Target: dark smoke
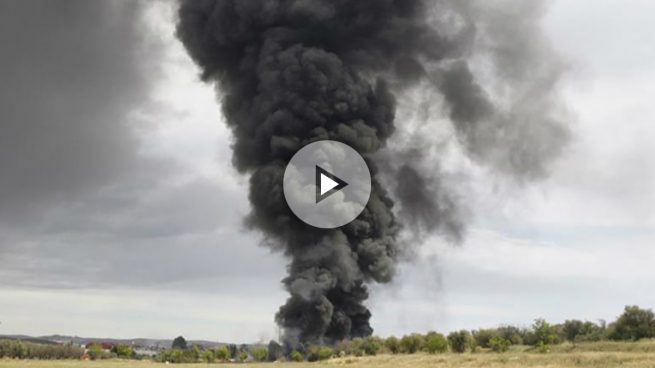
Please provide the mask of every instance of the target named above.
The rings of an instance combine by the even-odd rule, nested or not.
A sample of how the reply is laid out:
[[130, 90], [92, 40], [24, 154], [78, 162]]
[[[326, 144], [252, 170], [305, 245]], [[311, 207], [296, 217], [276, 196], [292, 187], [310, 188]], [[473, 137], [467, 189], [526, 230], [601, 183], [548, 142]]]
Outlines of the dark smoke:
[[[363, 304], [368, 296], [367, 284], [371, 282], [389, 282], [394, 275], [396, 261], [402, 250], [397, 240], [401, 227], [394, 213], [392, 200], [379, 181], [379, 168], [398, 167], [400, 172], [396, 193], [402, 208], [399, 214], [426, 231], [438, 230], [460, 239], [463, 225], [456, 217], [457, 207], [439, 183], [438, 173], [424, 176], [410, 164], [380, 166], [373, 158], [395, 131], [396, 93], [426, 80], [441, 91], [451, 107], [451, 118], [470, 151], [475, 153], [478, 138], [467, 139], [477, 133], [483, 119], [497, 114], [495, 107], [477, 87], [465, 60], [477, 37], [472, 10], [448, 3], [410, 0], [190, 0], [181, 2], [177, 33], [190, 55], [201, 68], [203, 81], [215, 82], [222, 95], [223, 111], [234, 134], [234, 164], [242, 172], [251, 174], [249, 195], [252, 206], [248, 221], [251, 226], [262, 231], [290, 257], [289, 275], [283, 282], [291, 296], [275, 318], [284, 331], [286, 343], [339, 341], [344, 338], [371, 335], [370, 312]], [[293, 216], [283, 199], [282, 178], [286, 164], [296, 151], [308, 143], [323, 139], [342, 141], [356, 149], [367, 159], [373, 175], [373, 189], [369, 203], [358, 219], [340, 229], [322, 230], [309, 227]], [[433, 189], [445, 193], [434, 200]]]

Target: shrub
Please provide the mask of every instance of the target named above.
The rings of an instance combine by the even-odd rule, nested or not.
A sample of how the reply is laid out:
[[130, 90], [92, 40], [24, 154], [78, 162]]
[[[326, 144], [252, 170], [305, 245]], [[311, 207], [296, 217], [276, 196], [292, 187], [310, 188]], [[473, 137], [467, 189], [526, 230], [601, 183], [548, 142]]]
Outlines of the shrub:
[[547, 322], [543, 319], [536, 319], [533, 325], [534, 341], [535, 346], [540, 345], [545, 345], [547, 346], [556, 342], [557, 338], [554, 328]]
[[445, 353], [448, 349], [448, 342], [444, 335], [440, 334], [436, 332], [429, 332], [426, 336], [424, 340], [424, 350], [431, 354], [440, 353]]
[[383, 343], [379, 338], [371, 336], [368, 337], [364, 339], [361, 347], [365, 355], [375, 355], [379, 352], [382, 347]]
[[292, 361], [297, 362], [301, 362], [305, 359], [303, 359], [303, 355], [299, 352], [294, 350], [294, 351], [291, 352], [290, 357]]
[[107, 359], [111, 358], [111, 354], [103, 349], [103, 348], [100, 344], [96, 343], [91, 343], [86, 346], [88, 355], [91, 360], [96, 360]]
[[247, 351], [243, 350], [240, 350], [238, 354], [238, 359], [240, 362], [244, 362], [248, 359], [249, 355]]
[[524, 343], [521, 334], [521, 329], [514, 326], [506, 325], [498, 328], [497, 331], [498, 335], [507, 340], [511, 342], [512, 345], [520, 345]]
[[413, 354], [422, 349], [423, 339], [421, 335], [417, 334], [407, 335], [402, 337], [400, 341], [400, 352], [407, 354]]
[[494, 336], [489, 342], [489, 346], [493, 352], [504, 352], [508, 351], [510, 346], [511, 346], [511, 341], [508, 340], [500, 336]]
[[112, 347], [111, 352], [115, 354], [118, 358], [129, 359], [134, 357], [135, 355], [134, 351], [129, 345], [123, 344], [119, 344], [121, 345], [116, 345]]
[[491, 339], [498, 336], [498, 331], [491, 329], [480, 329], [475, 331], [472, 331], [472, 335], [475, 342], [479, 347], [485, 348], [489, 348]]
[[201, 358], [204, 362], [209, 363], [214, 363], [216, 359], [214, 352], [210, 350], [206, 350], [201, 354]]
[[458, 353], [463, 353], [467, 351], [471, 346], [472, 339], [470, 333], [465, 330], [455, 332], [451, 332], [448, 336], [448, 340], [450, 344], [452, 351]]
[[215, 359], [217, 359], [221, 361], [227, 361], [230, 357], [230, 353], [227, 346], [224, 345], [216, 349], [214, 353]]
[[398, 354], [400, 351], [400, 345], [399, 341], [396, 337], [392, 336], [390, 337], [389, 337], [384, 341], [384, 345], [387, 350], [392, 354]]
[[252, 355], [255, 360], [260, 362], [267, 361], [268, 351], [266, 348], [257, 348], [252, 351]]
[[332, 348], [325, 346], [313, 346], [309, 348], [307, 356], [309, 362], [313, 362], [315, 361], [326, 360], [332, 357], [333, 353], [334, 353]]

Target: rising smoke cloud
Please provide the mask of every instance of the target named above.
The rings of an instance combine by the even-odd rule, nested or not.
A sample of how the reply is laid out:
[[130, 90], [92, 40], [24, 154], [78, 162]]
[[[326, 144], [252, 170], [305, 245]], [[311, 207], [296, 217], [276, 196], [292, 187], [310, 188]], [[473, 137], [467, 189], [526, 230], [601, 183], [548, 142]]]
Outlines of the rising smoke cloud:
[[[458, 139], [473, 158], [504, 173], [531, 178], [544, 174], [567, 134], [561, 122], [548, 118], [549, 103], [528, 101], [532, 109], [510, 101], [508, 108], [497, 106], [473, 75], [470, 61], [477, 43], [486, 39], [489, 50], [495, 50], [494, 39], [478, 29], [478, 24], [495, 24], [484, 7], [444, 1], [402, 0], [192, 0], [180, 2], [177, 35], [200, 68], [203, 81], [215, 82], [222, 99], [223, 111], [235, 137], [233, 163], [241, 172], [251, 174], [249, 197], [253, 208], [247, 223], [264, 233], [273, 245], [281, 248], [291, 261], [283, 283], [291, 295], [276, 316], [287, 343], [337, 341], [344, 338], [371, 335], [370, 312], [365, 306], [370, 282], [388, 283], [394, 277], [396, 261], [403, 250], [398, 239], [403, 223], [418, 224], [417, 231], [439, 231], [453, 239], [461, 240], [464, 227], [458, 206], [440, 180], [439, 172], [422, 174], [410, 161], [390, 164], [374, 160], [395, 131], [396, 96], [412, 86], [423, 85], [441, 94]], [[330, 230], [310, 228], [292, 215], [283, 197], [282, 180], [287, 161], [304, 145], [325, 138], [347, 143], [364, 155], [372, 171], [373, 187], [370, 201], [359, 218], [342, 228]], [[489, 58], [502, 67], [494, 73], [512, 93], [523, 79], [504, 74], [503, 53], [497, 52]], [[380, 181], [381, 171], [396, 171], [393, 193], [387, 192]], [[531, 97], [542, 101], [549, 88], [533, 87]], [[401, 211], [394, 210], [394, 199], [399, 201]]]

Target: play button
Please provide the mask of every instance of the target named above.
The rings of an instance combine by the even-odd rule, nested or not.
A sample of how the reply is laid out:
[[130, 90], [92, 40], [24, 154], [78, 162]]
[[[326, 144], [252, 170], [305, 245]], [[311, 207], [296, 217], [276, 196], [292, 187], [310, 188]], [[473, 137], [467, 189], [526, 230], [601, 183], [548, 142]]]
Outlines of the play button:
[[319, 166], [316, 166], [316, 203], [320, 202], [324, 199], [338, 191], [346, 187], [348, 184], [334, 175], [328, 172], [324, 169]]
[[326, 140], [310, 143], [295, 154], [286, 167], [284, 175], [283, 188], [286, 201], [293, 213], [304, 222], [312, 226], [323, 228], [334, 228], [342, 226], [352, 221], [363, 211], [367, 204], [371, 193], [371, 176], [365, 161], [353, 148], [341, 142]]

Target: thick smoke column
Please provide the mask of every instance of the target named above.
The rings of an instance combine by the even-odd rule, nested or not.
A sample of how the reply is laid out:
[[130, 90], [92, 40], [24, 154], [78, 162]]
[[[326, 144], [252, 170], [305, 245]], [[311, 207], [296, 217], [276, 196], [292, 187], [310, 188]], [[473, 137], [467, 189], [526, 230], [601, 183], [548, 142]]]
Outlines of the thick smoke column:
[[[222, 97], [223, 111], [234, 135], [234, 165], [242, 172], [251, 174], [249, 197], [252, 205], [249, 224], [262, 232], [291, 259], [285, 285], [291, 296], [275, 318], [284, 331], [287, 343], [329, 341], [371, 334], [370, 311], [362, 304], [368, 298], [367, 283], [388, 282], [392, 279], [397, 256], [402, 252], [397, 242], [400, 226], [392, 210], [394, 202], [380, 184], [374, 156], [394, 132], [395, 100], [394, 93], [423, 81], [444, 92], [444, 98], [452, 107], [452, 119], [463, 136], [469, 137], [485, 114], [494, 115], [493, 106], [468, 76], [465, 61], [453, 62], [464, 57], [474, 39], [475, 28], [468, 18], [470, 12], [448, 4], [416, 0], [191, 0], [180, 2], [178, 36], [202, 71], [202, 80], [215, 82]], [[322, 139], [338, 140], [352, 146], [366, 158], [373, 173], [373, 186], [370, 202], [358, 219], [340, 229], [326, 230], [312, 228], [294, 217], [283, 198], [282, 180], [286, 162], [304, 145]], [[409, 165], [401, 164], [396, 193], [408, 218], [422, 223], [427, 230], [441, 230], [459, 238], [462, 226], [457, 219], [447, 219], [457, 210], [446, 194], [432, 197], [428, 188], [440, 178], [423, 177]], [[466, 103], [484, 103], [470, 112]], [[441, 21], [451, 19], [459, 10], [458, 22]]]

